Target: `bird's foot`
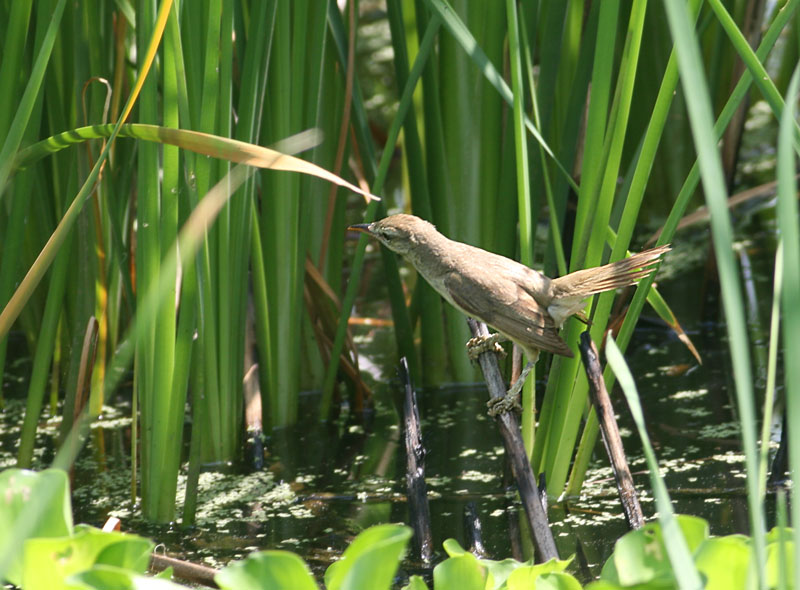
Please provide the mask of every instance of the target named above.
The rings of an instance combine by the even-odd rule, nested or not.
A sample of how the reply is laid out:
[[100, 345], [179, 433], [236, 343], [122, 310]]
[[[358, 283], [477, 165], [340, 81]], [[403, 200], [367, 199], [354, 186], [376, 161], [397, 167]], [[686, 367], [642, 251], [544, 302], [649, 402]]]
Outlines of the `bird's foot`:
[[520, 393], [529, 374], [534, 366], [534, 363], [529, 362], [522, 371], [519, 377], [503, 397], [493, 397], [487, 402], [488, 412], [490, 416], [495, 417], [500, 414], [511, 411], [522, 411], [522, 407], [520, 403]]
[[503, 334], [496, 333], [483, 337], [475, 337], [466, 342], [467, 353], [471, 361], [476, 361], [480, 355], [486, 352], [495, 352], [503, 357], [507, 355], [500, 343], [507, 339]]
[[512, 411], [522, 412], [522, 407], [520, 401], [519, 391], [513, 394], [509, 389], [505, 396], [492, 398], [486, 404], [488, 409], [487, 412], [491, 417], [495, 417], [501, 414]]

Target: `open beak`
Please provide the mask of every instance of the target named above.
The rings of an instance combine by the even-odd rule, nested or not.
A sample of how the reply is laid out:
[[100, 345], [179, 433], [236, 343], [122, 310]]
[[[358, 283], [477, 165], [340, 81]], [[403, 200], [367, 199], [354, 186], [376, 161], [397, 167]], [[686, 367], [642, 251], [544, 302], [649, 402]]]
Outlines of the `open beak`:
[[357, 231], [368, 235], [372, 235], [369, 229], [369, 224], [355, 224], [350, 226], [346, 229]]

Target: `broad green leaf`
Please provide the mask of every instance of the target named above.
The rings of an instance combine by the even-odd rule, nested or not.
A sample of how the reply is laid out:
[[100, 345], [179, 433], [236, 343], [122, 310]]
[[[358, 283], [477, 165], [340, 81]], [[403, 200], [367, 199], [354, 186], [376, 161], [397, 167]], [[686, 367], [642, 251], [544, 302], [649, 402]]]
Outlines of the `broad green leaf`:
[[526, 569], [527, 573], [525, 579], [534, 579], [538, 576], [545, 574], [564, 572], [572, 560], [572, 556], [568, 559], [564, 560], [552, 559], [544, 563], [535, 564], [531, 561], [525, 562], [520, 562], [510, 558], [500, 561], [481, 559], [480, 563], [486, 567], [494, 582], [494, 588], [501, 588], [507, 579], [509, 584], [511, 583], [510, 578], [511, 574], [520, 569]]
[[449, 538], [443, 542], [443, 547], [448, 555], [448, 556], [453, 557], [461, 555], [468, 553], [455, 539]]
[[325, 575], [325, 583], [328, 590], [359, 590], [363, 588], [374, 590], [390, 589], [392, 580], [412, 533], [409, 527], [391, 524], [373, 526], [362, 532], [345, 551], [341, 560], [329, 567]]
[[586, 586], [586, 590], [621, 590], [623, 587], [618, 584], [613, 583], [609, 581], [601, 579], [590, 583]]
[[71, 534], [73, 529], [72, 515], [67, 475], [63, 470], [51, 469], [40, 472], [17, 469], [8, 469], [0, 473], [0, 557], [0, 580], [6, 579], [19, 587], [22, 581], [22, 548], [26, 539], [33, 537], [63, 537]]
[[516, 570], [520, 568], [532, 565], [532, 561], [523, 563], [513, 559], [509, 558], [501, 561], [497, 561], [485, 559], [479, 560], [480, 564], [486, 567], [492, 577], [494, 584], [494, 588], [498, 588], [502, 587], [512, 573]]
[[[632, 586], [638, 584], [649, 584], [670, 586], [674, 584], [674, 576], [665, 545], [661, 527], [658, 522], [653, 522], [638, 530], [629, 532], [616, 542], [614, 551], [602, 570], [601, 578], [610, 582], [624, 586]], [[693, 552], [708, 536], [708, 523], [697, 517], [678, 515], [676, 519], [690, 551]]]
[[149, 557], [154, 545], [152, 541], [133, 535], [115, 532], [105, 532], [99, 529], [83, 525], [77, 528], [75, 535], [58, 538], [36, 538], [27, 540], [24, 549], [22, 584], [27, 589], [39, 588], [53, 590], [67, 587], [66, 580], [69, 576], [89, 569], [99, 564], [117, 567], [129, 571], [133, 574], [145, 572], [149, 563]]
[[570, 575], [565, 575], [565, 579], [556, 578], [552, 578], [553, 575], [562, 575], [561, 572], [548, 572], [536, 566], [526, 566], [515, 569], [507, 579], [507, 588], [510, 590], [526, 590], [532, 588], [581, 588], [580, 584]]
[[159, 576], [151, 577], [139, 575], [129, 570], [106, 565], [98, 565], [91, 569], [71, 576], [66, 581], [65, 589], [71, 590], [185, 590], [185, 587]]
[[308, 567], [300, 557], [290, 552], [284, 551], [263, 551], [249, 556], [243, 560], [230, 564], [215, 576], [215, 581], [222, 589], [241, 590], [316, 590], [317, 586]]
[[487, 570], [474, 555], [466, 552], [449, 558], [435, 567], [433, 572], [434, 588], [465, 590], [484, 590], [494, 588], [494, 584]]
[[679, 514], [676, 519], [685, 538], [690, 551], [694, 553], [698, 548], [710, 535], [708, 522], [704, 519], [696, 516]]
[[409, 583], [403, 587], [403, 590], [430, 590], [422, 577], [417, 575], [414, 575], [409, 578]]
[[[770, 542], [769, 536], [773, 534], [771, 532], [767, 539], [768, 544], [766, 548], [766, 562], [765, 567], [766, 583], [768, 588], [779, 588], [781, 577], [781, 561], [780, 557], [781, 545], [776, 536], [774, 541]], [[785, 540], [784, 548], [783, 563], [786, 568], [786, 574], [785, 587], [791, 588], [794, 577], [795, 566], [794, 557], [795, 547], [794, 540], [790, 537]]]
[[[581, 590], [582, 587], [576, 578], [569, 574], [561, 572], [554, 572], [552, 573], [545, 573], [538, 576], [535, 580], [533, 587], [536, 590]], [[509, 579], [509, 590], [523, 590], [529, 586], [512, 586]]]
[[124, 569], [111, 566], [98, 566], [98, 567], [86, 570], [70, 576], [65, 580], [62, 587], [66, 590], [77, 590], [104, 589], [113, 588], [116, 590], [128, 590], [134, 588], [133, 581], [134, 573]]
[[706, 578], [705, 590], [734, 590], [748, 587], [748, 572], [751, 556], [751, 546], [747, 537], [740, 535], [729, 535], [731, 536], [709, 538], [700, 545], [695, 554], [695, 563], [698, 569]]
[[781, 541], [781, 536], [785, 537], [783, 538], [784, 542], [789, 542], [794, 540], [794, 533], [793, 528], [789, 527], [782, 530], [780, 527], [773, 527], [767, 534], [765, 538], [767, 543], [777, 543]]

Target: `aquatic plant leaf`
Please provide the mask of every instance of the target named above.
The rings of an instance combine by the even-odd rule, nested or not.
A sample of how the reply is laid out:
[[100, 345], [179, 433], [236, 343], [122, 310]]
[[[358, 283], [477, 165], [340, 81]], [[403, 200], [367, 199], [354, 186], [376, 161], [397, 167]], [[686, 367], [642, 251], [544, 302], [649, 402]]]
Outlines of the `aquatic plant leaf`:
[[533, 588], [537, 590], [580, 590], [583, 588], [576, 578], [569, 574], [561, 572], [541, 573], [536, 571], [536, 566], [519, 568], [514, 571], [507, 581], [507, 586], [508, 590], [527, 590]]
[[777, 543], [781, 542], [781, 536], [784, 542], [794, 542], [794, 533], [793, 528], [787, 527], [782, 529], [781, 527], [776, 526], [769, 531], [765, 537], [765, 541], [768, 543]]
[[245, 559], [228, 565], [215, 576], [215, 581], [221, 589], [252, 590], [317, 590], [317, 586], [307, 564], [298, 556], [288, 551], [265, 551], [252, 554]]
[[512, 573], [520, 569], [525, 569], [527, 573], [519, 575], [524, 579], [528, 581], [530, 588], [530, 583], [539, 576], [546, 574], [564, 572], [573, 559], [573, 555], [570, 558], [563, 560], [553, 558], [544, 563], [534, 564], [532, 560], [524, 562], [520, 562], [510, 558], [499, 561], [484, 559], [479, 560], [481, 565], [485, 566], [493, 579], [495, 588], [500, 588], [507, 580], [510, 585]]
[[[659, 522], [653, 522], [638, 530], [629, 532], [617, 541], [613, 554], [606, 563], [601, 573], [601, 579], [626, 587], [642, 584], [651, 584], [655, 587], [673, 587], [676, 582], [665, 544], [661, 526]], [[693, 553], [708, 537], [708, 524], [703, 518], [676, 514], [676, 519], [690, 552]]]
[[703, 542], [695, 554], [695, 563], [698, 569], [706, 578], [705, 590], [733, 590], [750, 587], [755, 580], [748, 580], [748, 571], [751, 559], [752, 549], [748, 538], [743, 535], [731, 535], [723, 537], [716, 537], [710, 538]]
[[74, 574], [88, 570], [99, 564], [123, 569], [133, 574], [144, 573], [147, 569], [151, 552], [155, 544], [150, 540], [133, 535], [116, 532], [106, 532], [93, 527], [83, 525], [76, 528], [75, 535], [56, 538], [37, 538], [26, 540], [24, 549], [22, 584], [27, 589], [38, 588], [56, 590], [68, 587], [67, 578]]
[[[768, 588], [790, 587], [794, 579], [796, 566], [794, 558], [795, 550], [795, 542], [793, 529], [774, 527], [766, 536], [766, 559], [765, 568], [766, 584]], [[781, 557], [781, 547], [783, 547], [783, 554]], [[780, 571], [785, 567], [785, 572]]]
[[113, 588], [119, 590], [125, 590], [133, 588], [133, 583], [132, 578], [135, 574], [127, 570], [110, 566], [100, 566], [69, 576], [63, 587], [72, 590]]
[[435, 567], [433, 572], [434, 588], [456, 588], [460, 590], [482, 590], [495, 587], [492, 576], [473, 554], [465, 552], [459, 555], [452, 556]]
[[89, 570], [70, 576], [66, 581], [65, 590], [107, 590], [111, 588], [115, 590], [185, 590], [186, 587], [175, 583], [159, 575], [152, 577], [139, 575], [127, 569], [105, 565], [98, 565]]
[[414, 575], [409, 578], [409, 583], [401, 590], [430, 590], [422, 577], [417, 575]]
[[367, 588], [374, 590], [388, 590], [412, 533], [409, 527], [398, 525], [386, 524], [374, 526], [360, 533], [345, 551], [341, 560], [331, 565], [325, 573], [325, 585], [328, 590], [353, 590]]
[[530, 562], [520, 562], [514, 559], [509, 558], [501, 561], [482, 559], [478, 561], [487, 568], [494, 581], [495, 587], [501, 587], [508, 579], [511, 574], [516, 570], [520, 568], [533, 565], [532, 561]]
[[454, 557], [468, 553], [455, 539], [449, 538], [443, 542], [443, 547], [448, 555], [449, 557]]
[[22, 581], [23, 545], [26, 539], [33, 537], [63, 537], [71, 534], [73, 530], [72, 514], [67, 474], [63, 470], [51, 469], [38, 472], [13, 468], [0, 472], [0, 580], [7, 580], [20, 587]]
[[597, 580], [590, 583], [586, 586], [586, 590], [622, 590], [623, 587], [618, 584], [613, 583], [607, 580], [601, 580]]

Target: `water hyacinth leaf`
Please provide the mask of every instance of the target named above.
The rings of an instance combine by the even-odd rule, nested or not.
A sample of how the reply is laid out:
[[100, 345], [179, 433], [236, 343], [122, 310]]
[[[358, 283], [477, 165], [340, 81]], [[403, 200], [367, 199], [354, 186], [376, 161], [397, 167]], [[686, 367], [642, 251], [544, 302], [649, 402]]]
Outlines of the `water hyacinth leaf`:
[[129, 571], [119, 568], [107, 566], [98, 566], [69, 576], [65, 579], [65, 583], [59, 587], [71, 590], [80, 590], [113, 588], [116, 590], [125, 590], [134, 588], [134, 584], [133, 579], [135, 574]]
[[215, 576], [215, 581], [221, 589], [243, 590], [316, 590], [317, 586], [307, 565], [298, 555], [285, 551], [265, 551], [252, 554], [245, 559], [228, 565]]
[[368, 587], [375, 590], [389, 589], [395, 573], [404, 554], [412, 533], [409, 527], [391, 524], [373, 526], [360, 533], [343, 554], [342, 559], [331, 565], [325, 573], [325, 585], [328, 590], [354, 590]]
[[531, 588], [538, 590], [581, 590], [582, 587], [576, 578], [569, 574], [560, 572], [546, 573], [537, 572], [534, 566], [516, 569], [508, 579], [507, 586], [508, 590], [527, 590]]
[[653, 530], [652, 524], [651, 527], [628, 533], [616, 542], [614, 552], [604, 566], [600, 578], [625, 586], [640, 584], [673, 584], [674, 580], [665, 557], [661, 535]]
[[465, 554], [467, 551], [454, 539], [450, 538], [443, 541], [443, 547], [448, 555], [448, 556], [453, 557]]
[[150, 562], [150, 555], [155, 544], [148, 539], [125, 533], [110, 531], [104, 531], [83, 525], [79, 525], [77, 529], [86, 529], [89, 539], [98, 544], [102, 543], [106, 545], [98, 554], [96, 562], [104, 564], [133, 570], [142, 573], [146, 573]]
[[461, 590], [483, 590], [487, 587], [493, 587], [494, 583], [490, 584], [488, 579], [489, 575], [488, 571], [473, 554], [465, 552], [461, 554], [452, 556], [435, 567], [433, 572], [434, 588], [457, 588]]
[[12, 468], [0, 473], [0, 544], [0, 580], [7, 580], [19, 587], [22, 583], [22, 557], [21, 550], [26, 539], [34, 537], [47, 538], [69, 536], [73, 530], [72, 514], [67, 473], [61, 470], [50, 469], [39, 472]]
[[121, 568], [136, 573], [143, 573], [147, 570], [150, 554], [155, 545], [152, 541], [137, 536], [114, 532], [106, 532], [86, 525], [76, 528], [75, 535], [58, 538], [40, 538], [30, 539], [25, 543], [22, 581], [25, 588], [49, 588], [55, 590], [67, 587], [66, 580], [69, 576], [89, 569], [98, 564]]
[[766, 534], [765, 539], [767, 543], [794, 542], [794, 529], [792, 528], [784, 527], [779, 525], [779, 526], [774, 527]]
[[111, 588], [118, 590], [185, 590], [186, 586], [179, 585], [159, 575], [154, 577], [138, 575], [128, 570], [111, 566], [98, 565], [89, 570], [70, 576], [66, 581], [65, 590], [107, 590]]
[[502, 585], [507, 579], [508, 581], [512, 573], [521, 568], [531, 568], [524, 579], [533, 579], [544, 574], [564, 572], [571, 562], [572, 558], [562, 560], [558, 559], [551, 559], [544, 563], [534, 564], [532, 560], [525, 562], [521, 562], [509, 558], [499, 561], [484, 559], [479, 560], [481, 564], [486, 567], [493, 580], [496, 588]]
[[0, 472], [0, 496], [3, 500], [0, 504], [0, 538], [5, 539], [10, 533], [13, 524], [30, 500], [33, 486], [37, 483], [56, 491], [53, 502], [48, 505], [47, 510], [33, 533], [34, 536], [53, 537], [62, 536], [71, 534], [73, 526], [67, 474], [63, 470], [49, 469], [39, 472], [13, 468]]
[[796, 565], [794, 559], [795, 543], [793, 529], [779, 526], [772, 529], [766, 536], [767, 544], [767, 558], [765, 566], [767, 588], [789, 588], [794, 577]]
[[496, 586], [502, 586], [512, 573], [516, 570], [522, 567], [526, 567], [532, 565], [532, 561], [523, 563], [511, 558], [509, 558], [499, 561], [484, 559], [479, 560], [481, 565], [485, 566], [491, 575]]
[[729, 535], [731, 536], [709, 538], [699, 546], [695, 554], [695, 563], [698, 569], [706, 578], [706, 590], [735, 590], [739, 588], [745, 589], [753, 580], [748, 580], [748, 573], [752, 551], [748, 537], [741, 535]]
[[[507, 587], [511, 590], [522, 590], [528, 588], [547, 588], [568, 590], [581, 588], [580, 583], [571, 575], [564, 572], [571, 561], [571, 558], [566, 560], [551, 559], [544, 563], [536, 564], [514, 562], [519, 565], [507, 576]], [[496, 570], [489, 566], [489, 571], [493, 576], [496, 585], [501, 583], [496, 574]], [[487, 563], [484, 559], [482, 563]]]
[[[655, 587], [675, 587], [675, 567], [668, 557], [668, 550], [663, 529], [659, 523], [653, 522], [638, 530], [629, 532], [617, 541], [612, 555], [602, 569], [601, 579], [622, 586], [633, 586], [639, 584], [651, 584]], [[690, 554], [703, 543], [708, 536], [708, 523], [700, 518], [683, 515], [679, 515], [674, 518], [679, 527], [679, 533], [689, 549]]]
[[[606, 580], [598, 580], [592, 582], [586, 586], [586, 590], [623, 590], [623, 587], [621, 585], [610, 582]], [[658, 590], [658, 588], [654, 586], [647, 587], [653, 590]], [[670, 587], [664, 587], [667, 588], [672, 588]]]
[[414, 575], [409, 578], [409, 583], [403, 587], [403, 590], [430, 590], [422, 577], [417, 575]]

